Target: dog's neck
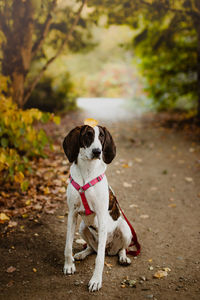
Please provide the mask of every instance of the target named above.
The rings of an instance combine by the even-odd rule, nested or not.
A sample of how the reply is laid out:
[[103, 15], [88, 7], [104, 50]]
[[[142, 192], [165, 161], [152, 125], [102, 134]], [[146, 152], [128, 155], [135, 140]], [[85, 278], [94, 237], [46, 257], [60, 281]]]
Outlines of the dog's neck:
[[88, 160], [84, 160], [80, 157], [78, 157], [77, 162], [78, 163], [73, 163], [70, 169], [71, 174], [72, 178], [76, 181], [81, 185], [83, 185], [88, 182], [100, 175], [104, 173], [106, 170], [106, 165], [103, 161], [103, 160], [98, 159]]

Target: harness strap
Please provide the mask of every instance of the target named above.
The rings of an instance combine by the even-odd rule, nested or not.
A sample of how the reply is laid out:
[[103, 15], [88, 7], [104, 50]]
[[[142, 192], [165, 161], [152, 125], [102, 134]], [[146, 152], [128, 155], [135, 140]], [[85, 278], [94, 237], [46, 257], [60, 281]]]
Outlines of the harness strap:
[[138, 241], [136, 233], [133, 227], [125, 215], [119, 204], [119, 203], [116, 198], [116, 201], [121, 212], [130, 229], [132, 233], [132, 240], [130, 245], [128, 246], [130, 247], [135, 246], [137, 250], [136, 251], [134, 250], [128, 250], [127, 248], [126, 253], [131, 255], [133, 256], [137, 256], [139, 255], [141, 251], [141, 247]]
[[79, 193], [81, 197], [82, 202], [85, 209], [85, 213], [86, 215], [90, 215], [90, 214], [94, 213], [90, 208], [86, 197], [85, 195], [85, 191], [99, 182], [103, 179], [104, 175], [104, 173], [100, 175], [84, 185], [85, 186], [81, 186], [76, 182], [75, 182], [71, 176], [71, 174], [69, 178], [70, 178], [70, 182]]

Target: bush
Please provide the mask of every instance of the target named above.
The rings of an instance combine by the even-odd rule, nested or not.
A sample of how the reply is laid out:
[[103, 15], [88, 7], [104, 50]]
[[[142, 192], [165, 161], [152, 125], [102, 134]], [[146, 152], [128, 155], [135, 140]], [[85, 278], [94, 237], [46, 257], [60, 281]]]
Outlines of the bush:
[[34, 123], [40, 121], [44, 123], [51, 120], [57, 123], [59, 122], [59, 118], [49, 113], [43, 113], [37, 109], [32, 109], [24, 111], [18, 108], [16, 104], [13, 102], [11, 97], [5, 96], [8, 92], [8, 79], [4, 77], [0, 76], [0, 100], [1, 104], [0, 109], [0, 182], [9, 181], [19, 183], [23, 191], [27, 190], [29, 182], [25, 179], [25, 175], [29, 172], [31, 172], [30, 161], [31, 157], [44, 157], [45, 155], [44, 149], [46, 145], [50, 145], [50, 142], [44, 130], [34, 128]]
[[66, 73], [56, 84], [55, 79], [49, 76], [44, 77], [34, 90], [31, 96], [25, 105], [25, 108], [37, 108], [43, 111], [50, 112], [57, 112], [68, 111], [72, 110], [76, 108], [76, 101], [77, 95], [74, 91], [73, 83], [71, 82], [69, 73]]

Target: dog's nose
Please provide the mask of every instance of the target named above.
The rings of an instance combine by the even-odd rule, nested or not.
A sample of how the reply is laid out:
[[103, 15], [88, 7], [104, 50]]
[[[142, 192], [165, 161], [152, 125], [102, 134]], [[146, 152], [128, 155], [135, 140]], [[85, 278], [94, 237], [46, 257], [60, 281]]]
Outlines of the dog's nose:
[[102, 151], [98, 148], [94, 148], [92, 151], [94, 157], [98, 158], [100, 156], [101, 152]]

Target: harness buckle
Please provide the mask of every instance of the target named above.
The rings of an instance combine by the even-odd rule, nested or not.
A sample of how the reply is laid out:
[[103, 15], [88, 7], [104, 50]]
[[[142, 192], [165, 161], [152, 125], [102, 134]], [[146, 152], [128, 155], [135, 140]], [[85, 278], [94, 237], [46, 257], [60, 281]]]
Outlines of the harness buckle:
[[78, 193], [84, 193], [84, 191], [82, 187], [80, 187], [78, 191], [80, 192]]

